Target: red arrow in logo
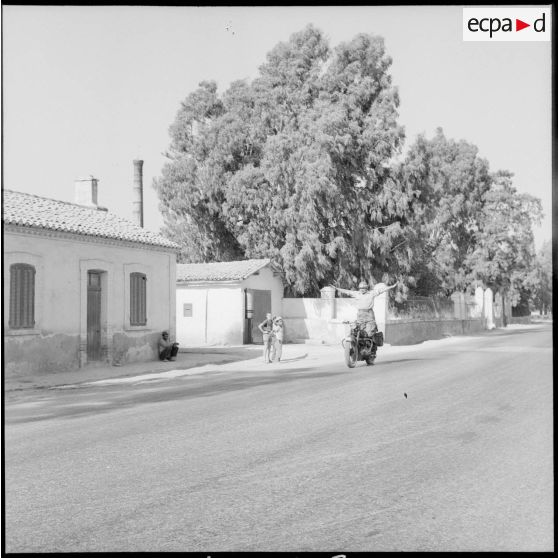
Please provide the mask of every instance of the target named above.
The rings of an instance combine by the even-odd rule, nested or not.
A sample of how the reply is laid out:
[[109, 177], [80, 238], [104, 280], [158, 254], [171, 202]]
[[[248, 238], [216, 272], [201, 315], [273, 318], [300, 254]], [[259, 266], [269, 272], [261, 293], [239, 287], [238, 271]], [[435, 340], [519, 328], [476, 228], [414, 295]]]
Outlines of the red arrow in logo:
[[526, 23], [523, 21], [516, 18], [516, 31], [519, 31], [525, 28], [530, 26], [530, 24]]

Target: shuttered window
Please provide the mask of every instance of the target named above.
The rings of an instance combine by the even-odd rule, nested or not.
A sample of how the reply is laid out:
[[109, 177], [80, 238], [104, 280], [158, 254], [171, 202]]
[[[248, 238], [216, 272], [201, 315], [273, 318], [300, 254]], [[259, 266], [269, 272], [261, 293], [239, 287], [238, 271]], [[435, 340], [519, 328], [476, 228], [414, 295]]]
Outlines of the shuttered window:
[[27, 264], [14, 264], [10, 266], [10, 300], [9, 327], [12, 329], [25, 329], [34, 328], [35, 324], [35, 268]]
[[137, 326], [146, 325], [147, 321], [146, 310], [146, 286], [147, 278], [145, 274], [141, 273], [130, 273], [130, 326]]

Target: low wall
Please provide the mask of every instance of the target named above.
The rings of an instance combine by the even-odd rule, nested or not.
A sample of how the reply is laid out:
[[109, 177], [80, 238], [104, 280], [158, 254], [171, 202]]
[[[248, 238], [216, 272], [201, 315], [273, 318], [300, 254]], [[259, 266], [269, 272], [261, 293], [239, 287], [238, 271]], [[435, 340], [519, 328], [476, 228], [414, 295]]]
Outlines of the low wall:
[[[315, 343], [332, 344], [338, 344], [349, 331], [348, 326], [342, 321], [354, 321], [357, 315], [356, 300], [352, 298], [337, 298], [333, 299], [317, 298], [284, 298], [282, 302], [282, 316], [284, 324], [284, 342], [298, 343], [310, 340]], [[385, 294], [376, 298], [374, 308], [379, 329], [384, 331], [384, 321], [380, 317], [385, 314]]]
[[389, 321], [386, 323], [385, 342], [392, 345], [407, 345], [420, 343], [427, 340], [441, 339], [448, 336], [468, 334], [478, 332], [484, 329], [482, 319], [474, 319], [465, 320], [457, 319], [435, 320], [418, 320], [413, 320]]
[[[448, 336], [468, 334], [505, 325], [503, 316], [511, 316], [511, 305], [499, 295], [494, 297], [492, 290], [477, 287], [473, 296], [460, 292], [453, 293], [450, 301], [439, 302], [428, 308], [428, 312], [418, 312], [411, 298], [407, 308], [399, 308], [397, 313], [390, 311], [386, 291], [374, 300], [374, 311], [378, 329], [384, 333], [386, 343], [394, 345], [416, 344], [431, 339], [441, 339]], [[316, 343], [337, 344], [346, 334], [349, 327], [341, 322], [346, 320], [353, 321], [357, 316], [356, 300], [352, 298], [335, 298], [335, 291], [326, 287], [322, 291], [322, 298], [283, 298], [282, 313], [285, 329], [285, 342], [303, 342], [309, 340]], [[449, 310], [453, 303], [453, 315]], [[508, 323], [527, 323], [512, 321]]]
[[508, 323], [513, 324], [528, 324], [532, 323], [532, 321], [531, 316], [523, 316], [519, 317], [510, 317]]
[[[463, 320], [459, 319], [434, 320], [420, 320], [403, 320], [387, 322], [384, 333], [386, 343], [392, 345], [408, 345], [417, 344], [427, 340], [441, 339], [448, 336], [468, 334], [478, 332], [484, 329], [482, 319]], [[338, 320], [331, 320], [300, 318], [289, 318], [284, 320], [285, 325], [284, 332], [285, 343], [298, 343], [310, 340], [316, 343], [332, 345], [338, 344], [348, 332], [348, 325]]]
[[326, 319], [330, 318], [330, 301], [319, 298], [283, 298], [282, 303], [281, 316], [297, 319], [306, 318], [310, 316], [317, 318]]
[[308, 318], [283, 318], [284, 324], [284, 342], [289, 343], [300, 343], [310, 339], [314, 342], [332, 345], [340, 343], [346, 332], [347, 325], [337, 320], [314, 319]]

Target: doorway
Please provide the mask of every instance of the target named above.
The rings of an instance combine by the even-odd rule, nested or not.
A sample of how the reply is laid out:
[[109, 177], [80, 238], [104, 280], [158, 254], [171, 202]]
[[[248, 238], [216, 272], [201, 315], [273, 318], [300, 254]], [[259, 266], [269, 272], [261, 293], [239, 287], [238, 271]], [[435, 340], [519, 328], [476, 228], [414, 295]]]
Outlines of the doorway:
[[271, 312], [271, 290], [266, 290], [246, 289], [246, 293], [245, 306], [246, 310], [245, 327], [245, 343], [252, 344], [263, 344], [263, 337], [258, 325], [266, 318], [266, 313]]
[[97, 361], [101, 360], [102, 353], [101, 348], [101, 321], [102, 299], [102, 288], [101, 277], [102, 273], [98, 271], [88, 271], [87, 288], [87, 361]]

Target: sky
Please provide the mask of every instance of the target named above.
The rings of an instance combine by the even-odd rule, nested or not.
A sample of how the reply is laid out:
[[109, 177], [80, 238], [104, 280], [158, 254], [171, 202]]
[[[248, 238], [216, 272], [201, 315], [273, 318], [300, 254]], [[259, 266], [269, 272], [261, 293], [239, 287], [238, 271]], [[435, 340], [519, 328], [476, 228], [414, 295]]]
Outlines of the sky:
[[160, 175], [170, 141], [168, 130], [184, 98], [204, 80], [214, 79], [223, 93], [234, 79], [254, 79], [271, 48], [311, 23], [324, 32], [332, 48], [362, 32], [382, 36], [393, 62], [390, 74], [400, 93], [399, 122], [405, 127], [408, 146], [421, 132], [432, 138], [437, 127], [442, 127], [446, 137], [475, 144], [494, 172], [502, 168], [513, 172], [516, 189], [540, 197], [545, 215], [542, 226], [534, 228], [536, 245], [552, 238], [551, 97], [551, 42], [464, 42], [462, 35], [462, 6], [245, 7], [67, 6], [2, 6], [3, 188], [74, 202], [74, 180], [92, 175], [99, 180], [99, 204], [122, 217], [132, 218], [133, 159], [144, 159], [144, 227], [157, 232], [163, 224], [152, 179]]

